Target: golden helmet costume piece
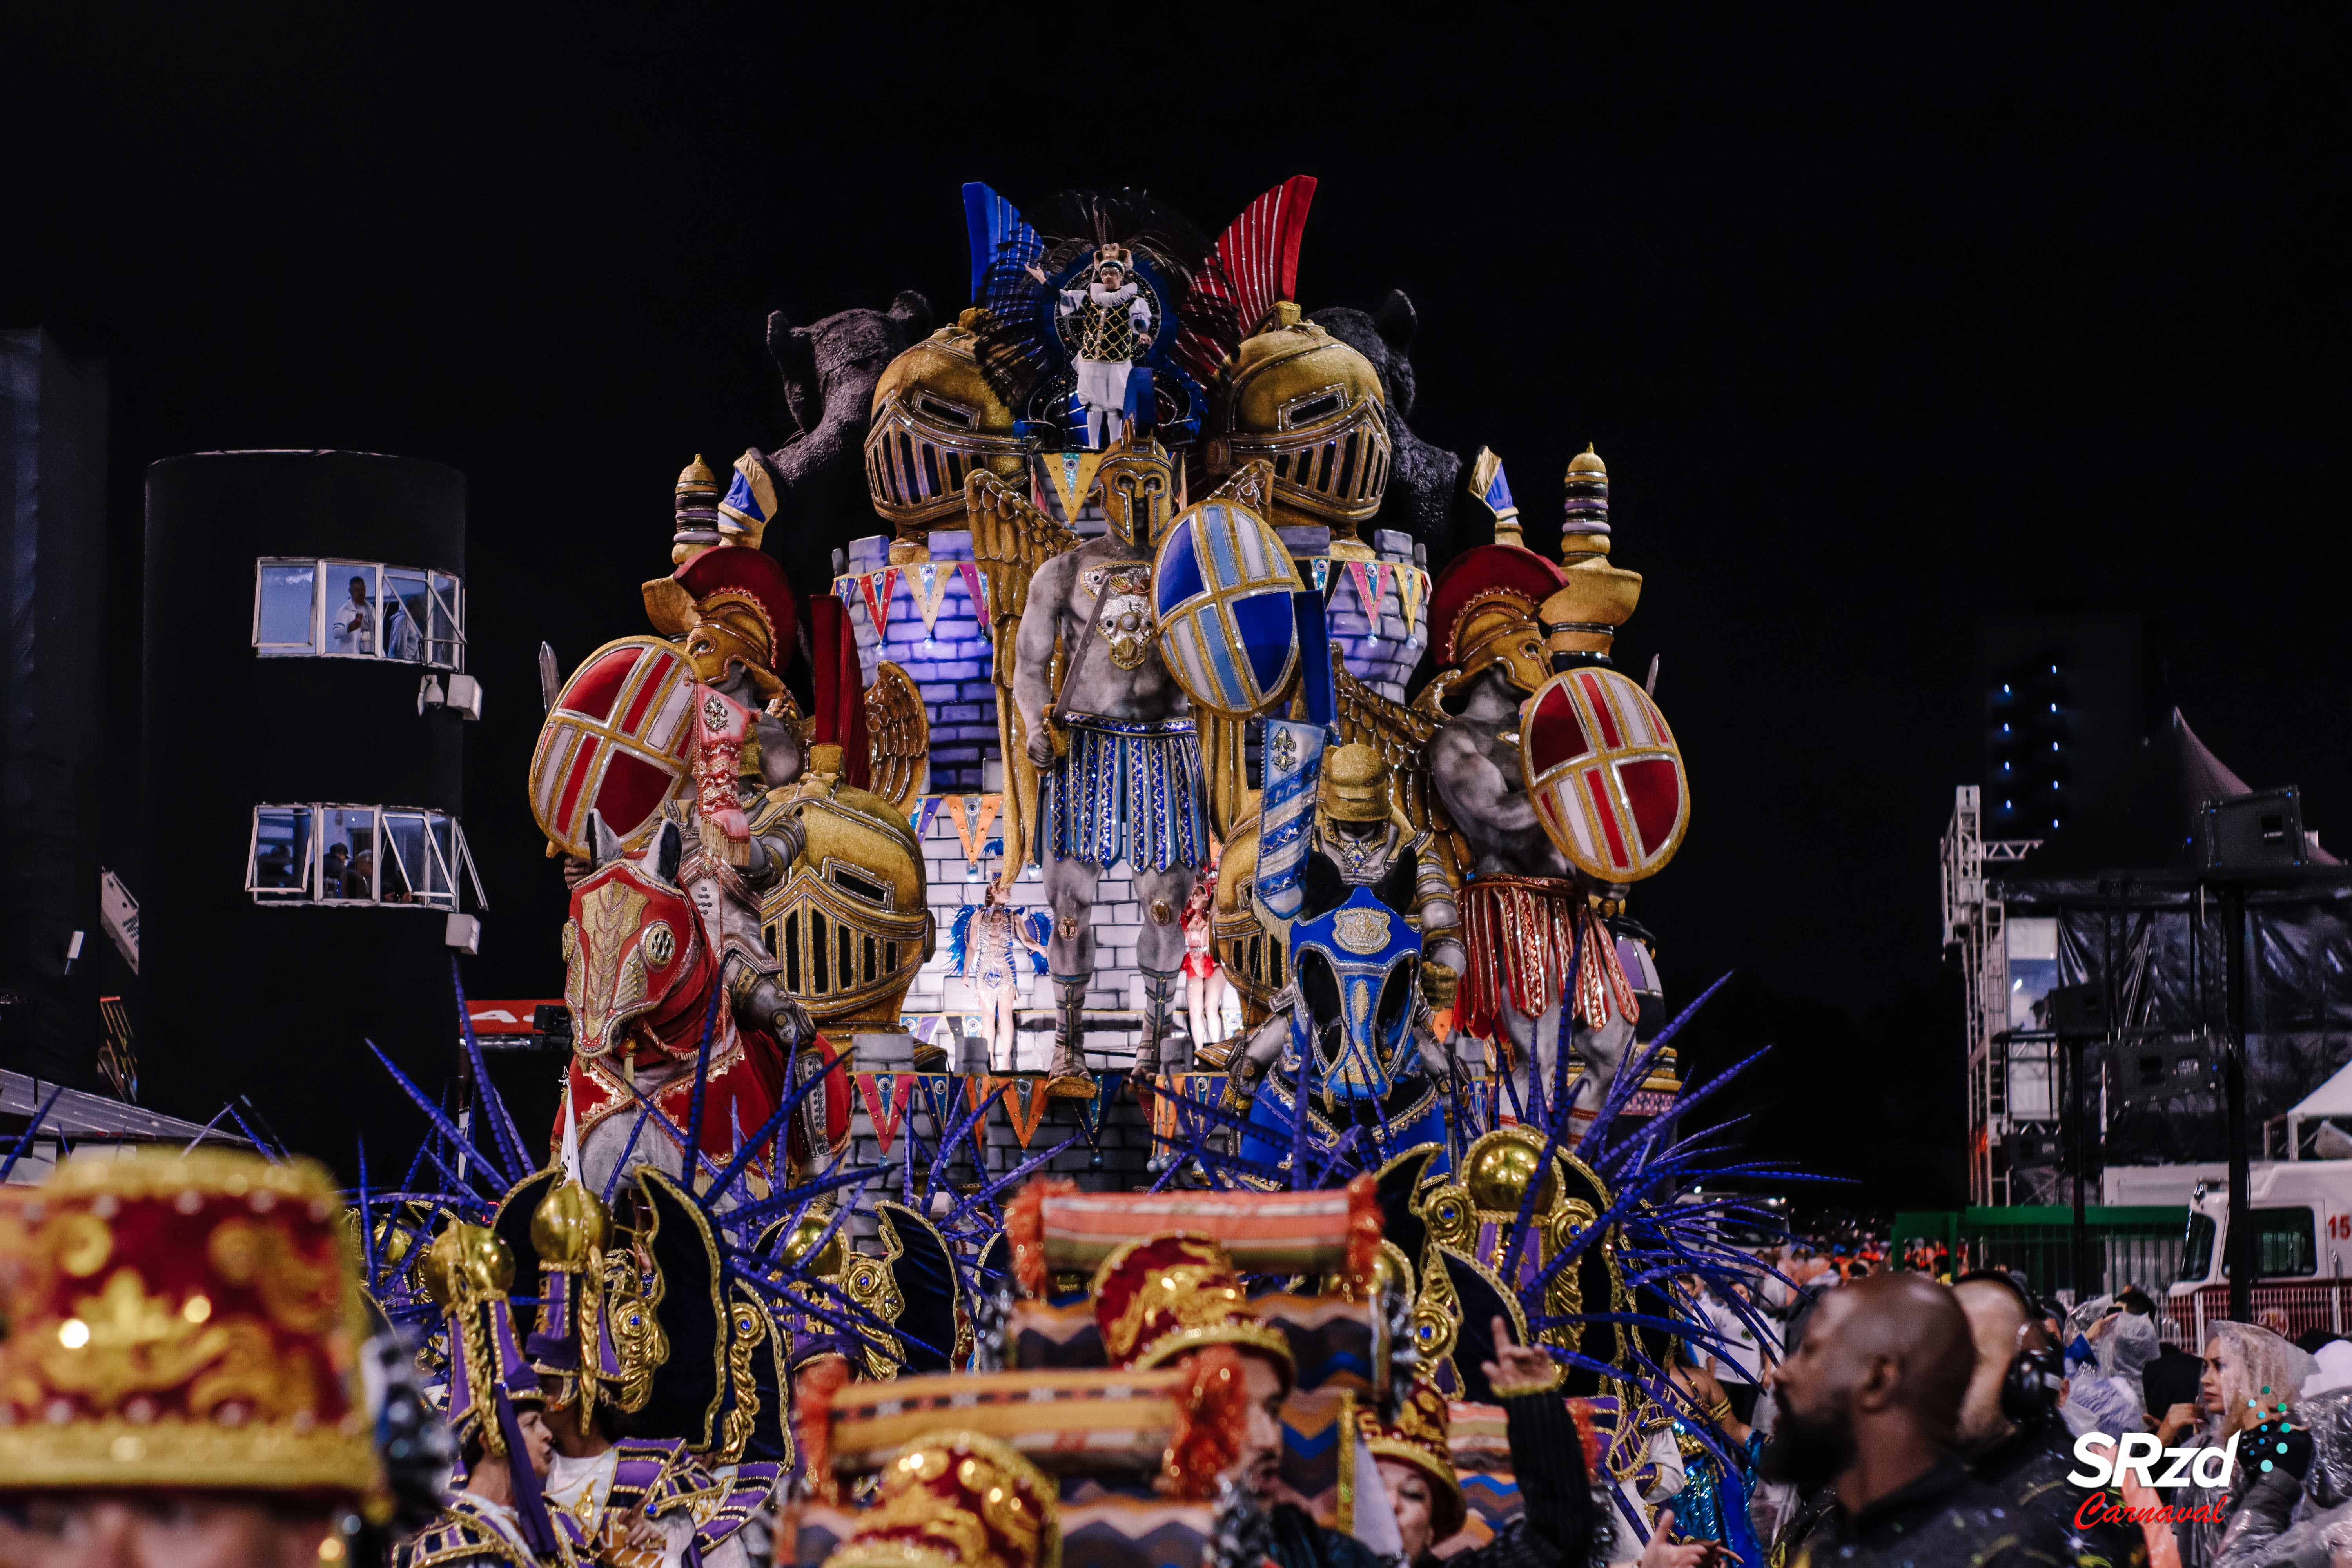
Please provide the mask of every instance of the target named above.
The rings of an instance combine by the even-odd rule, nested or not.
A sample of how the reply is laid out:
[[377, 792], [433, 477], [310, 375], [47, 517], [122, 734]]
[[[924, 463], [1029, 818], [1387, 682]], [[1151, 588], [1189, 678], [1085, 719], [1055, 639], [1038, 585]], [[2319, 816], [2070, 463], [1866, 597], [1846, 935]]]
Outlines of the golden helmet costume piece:
[[1491, 668], [1500, 667], [1511, 686], [1531, 693], [1551, 675], [1549, 658], [1538, 616], [1539, 606], [1561, 587], [1562, 573], [1540, 556], [1517, 545], [1496, 544], [1474, 547], [1455, 558], [1436, 580], [1428, 614], [1433, 635], [1432, 655], [1440, 668], [1459, 672], [1457, 679], [1466, 680]]
[[1265, 329], [1242, 342], [1226, 372], [1216, 416], [1216, 434], [1230, 470], [1262, 458], [1273, 467], [1273, 524], [1328, 524], [1338, 541], [1353, 542], [1360, 526], [1378, 513], [1389, 476], [1393, 453], [1378, 372], [1360, 353], [1301, 316], [1296, 304], [1281, 300]]

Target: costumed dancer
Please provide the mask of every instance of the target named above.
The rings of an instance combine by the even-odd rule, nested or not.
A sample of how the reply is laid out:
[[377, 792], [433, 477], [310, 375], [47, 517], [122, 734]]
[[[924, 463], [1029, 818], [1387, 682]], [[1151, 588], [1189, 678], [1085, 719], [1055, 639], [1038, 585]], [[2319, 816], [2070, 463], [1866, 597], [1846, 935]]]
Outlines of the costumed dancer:
[[[1125, 858], [1145, 918], [1136, 938], [1136, 963], [1144, 982], [1145, 1017], [1134, 1070], [1147, 1079], [1157, 1074], [1185, 941], [1180, 919], [1198, 870], [1212, 858], [1202, 756], [1190, 701], [1171, 672], [1159, 641], [1152, 592], [1154, 522], [1165, 523], [1174, 479], [1166, 454], [1154, 448], [1116, 453], [1097, 469], [1109, 530], [1104, 536], [1046, 561], [1032, 577], [1018, 635], [1013, 691], [1031, 761], [1043, 775], [1038, 848], [1054, 929], [1048, 952], [1058, 1007], [1050, 1091], [1078, 1098], [1093, 1095], [1083, 1047], [1083, 1005], [1095, 969], [1094, 909], [1100, 874]], [[1058, 693], [1049, 684], [1058, 642], [1066, 658]]]
[[436, 1522], [394, 1549], [394, 1568], [447, 1564], [569, 1565], [580, 1560], [586, 1543], [570, 1516], [547, 1507], [543, 1489], [554, 1451], [537, 1376], [521, 1352], [509, 1305], [515, 1262], [511, 1249], [488, 1228], [458, 1221], [437, 1236], [420, 1265], [425, 1289], [444, 1310], [449, 1377], [446, 1418], [457, 1441], [464, 1485]]
[[992, 1070], [1000, 1072], [1020, 1071], [1026, 1065], [1019, 1059], [1017, 1017], [1032, 977], [1045, 973], [1048, 923], [1042, 912], [1012, 908], [1003, 884], [993, 879], [986, 885], [982, 904], [966, 906], [959, 912], [950, 929], [950, 965], [971, 987], [979, 1003], [982, 1029]]
[[1449, 1444], [1450, 1403], [1433, 1384], [1418, 1379], [1404, 1385], [1392, 1411], [1369, 1405], [1357, 1408], [1356, 1418], [1366, 1448], [1374, 1459], [1396, 1519], [1403, 1561], [1413, 1568], [1441, 1561], [1458, 1568], [1587, 1568], [1593, 1530], [1594, 1497], [1584, 1470], [1582, 1439], [1559, 1392], [1558, 1365], [1540, 1349], [1517, 1344], [1500, 1323], [1496, 1325], [1496, 1360], [1482, 1369], [1506, 1414], [1510, 1459], [1524, 1510], [1486, 1543], [1439, 1559], [1432, 1549], [1463, 1531], [1468, 1512]]
[[1416, 832], [1390, 800], [1386, 765], [1369, 744], [1338, 747], [1324, 759], [1307, 853], [1298, 872], [1299, 898], [1288, 929], [1291, 982], [1231, 1064], [1227, 1109], [1247, 1105], [1251, 1127], [1239, 1146], [1243, 1161], [1265, 1169], [1252, 1180], [1268, 1184], [1289, 1166], [1300, 1093], [1326, 1137], [1361, 1126], [1379, 1147], [1374, 1163], [1418, 1144], [1448, 1142], [1440, 1087], [1451, 1081], [1446, 1052], [1433, 1031], [1433, 1006], [1451, 1005], [1464, 962], [1454, 894], [1426, 833]]
[[[1153, 338], [1150, 298], [1129, 275], [1130, 253], [1122, 246], [1107, 243], [1098, 247], [1091, 279], [1082, 288], [1057, 289], [1056, 313], [1076, 374], [1075, 395], [1085, 411], [1085, 444], [1093, 450], [1105, 450], [1122, 439], [1129, 425], [1149, 428], [1153, 412], [1151, 371], [1135, 364]], [[1047, 283], [1045, 271], [1033, 264], [1026, 269], [1038, 284]]]
[[1685, 1466], [1685, 1485], [1673, 1500], [1675, 1532], [1684, 1540], [1717, 1542], [1736, 1568], [1767, 1568], [1766, 1555], [1750, 1522], [1750, 1504], [1757, 1484], [1757, 1458], [1766, 1437], [1738, 1418], [1722, 1385], [1713, 1373], [1679, 1353], [1672, 1369], [1675, 1386], [1687, 1399], [1688, 1408], [1675, 1409], [1671, 1426]]
[[1201, 1049], [1224, 1038], [1223, 1010], [1229, 986], [1217, 958], [1214, 942], [1214, 898], [1217, 871], [1213, 868], [1200, 879], [1185, 907], [1183, 917], [1184, 955], [1188, 1026], [1196, 1057]]
[[[362, 1300], [334, 1223], [341, 1208], [325, 1171], [307, 1161], [273, 1162], [236, 1152], [164, 1148], [116, 1159], [108, 1152], [67, 1161], [36, 1190], [13, 1185], [0, 1219], [0, 1315], [9, 1327], [0, 1363], [0, 1562], [32, 1563], [73, 1560], [184, 1568], [333, 1563], [348, 1559], [364, 1511], [382, 1517], [391, 1501], [374, 1436], [391, 1406], [371, 1405], [362, 1385]], [[393, 1393], [415, 1415], [415, 1392], [404, 1382]]]

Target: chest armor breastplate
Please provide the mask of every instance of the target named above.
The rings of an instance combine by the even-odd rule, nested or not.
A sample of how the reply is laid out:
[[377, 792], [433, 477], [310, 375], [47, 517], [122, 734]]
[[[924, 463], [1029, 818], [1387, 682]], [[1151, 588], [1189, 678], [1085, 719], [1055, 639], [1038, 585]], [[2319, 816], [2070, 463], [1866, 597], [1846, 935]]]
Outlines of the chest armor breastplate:
[[1097, 570], [1087, 574], [1089, 583], [1098, 584], [1095, 623], [1097, 632], [1106, 641], [1110, 660], [1118, 668], [1131, 670], [1140, 667], [1149, 652], [1156, 619], [1150, 595], [1151, 568], [1149, 563], [1128, 563]]

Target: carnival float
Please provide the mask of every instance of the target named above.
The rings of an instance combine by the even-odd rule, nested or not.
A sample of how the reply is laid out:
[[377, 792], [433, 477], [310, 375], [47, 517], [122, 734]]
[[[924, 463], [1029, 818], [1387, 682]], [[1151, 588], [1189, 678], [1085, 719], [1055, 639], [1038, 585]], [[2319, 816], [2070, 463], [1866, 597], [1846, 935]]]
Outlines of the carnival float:
[[494, 1434], [534, 1382], [619, 1457], [603, 1494], [525, 1503], [534, 1542], [619, 1562], [628, 1521], [649, 1520], [710, 1562], [755, 1546], [800, 1563], [1255, 1562], [1267, 1519], [1234, 1479], [1244, 1376], [1273, 1369], [1283, 1486], [1326, 1528], [1379, 1535], [1378, 1458], [1425, 1470], [1451, 1545], [1486, 1542], [1524, 1511], [1512, 1468], [1532, 1424], [1572, 1416], [1604, 1528], [1630, 1557], [1710, 1444], [1670, 1370], [1676, 1345], [1714, 1342], [1686, 1292], [1757, 1268], [1717, 1237], [1730, 1200], [1693, 1195], [1729, 1158], [1692, 1136], [1652, 942], [1628, 901], [1679, 849], [1691, 817], [1685, 763], [1654, 690], [1610, 659], [1643, 581], [1612, 559], [1606, 467], [1590, 447], [1566, 462], [1560, 557], [1529, 550], [1500, 458], [1440, 453], [1409, 430], [1411, 305], [1307, 314], [1296, 290], [1313, 179], [1265, 193], [1214, 238], [1133, 193], [1071, 193], [1024, 211], [982, 184], [964, 188], [971, 303], [934, 331], [920, 296], [767, 334], [799, 431], [719, 470], [696, 455], [674, 484], [667, 568], [643, 584], [645, 611], [551, 687], [529, 804], [571, 893], [562, 942], [573, 1055], [554, 1127], [520, 1129], [488, 1090], [462, 1123], [403, 1079], [435, 1131], [400, 1183], [354, 1194], [356, 1247], [375, 1308], [421, 1334], [423, 1373], [451, 1416]]

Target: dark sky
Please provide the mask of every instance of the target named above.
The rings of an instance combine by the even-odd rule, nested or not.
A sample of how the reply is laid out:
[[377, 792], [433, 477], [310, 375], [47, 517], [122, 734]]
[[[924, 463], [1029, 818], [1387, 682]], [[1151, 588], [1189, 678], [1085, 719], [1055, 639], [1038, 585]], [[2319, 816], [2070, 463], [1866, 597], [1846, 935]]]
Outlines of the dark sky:
[[489, 704], [471, 750], [468, 830], [496, 904], [468, 981], [477, 994], [553, 994], [560, 902], [523, 802], [540, 638], [566, 658], [642, 626], [636, 584], [664, 568], [673, 477], [698, 449], [719, 462], [783, 433], [760, 332], [771, 307], [810, 316], [919, 287], [947, 313], [964, 301], [960, 183], [983, 178], [1021, 204], [1070, 184], [1146, 185], [1213, 232], [1259, 191], [1298, 171], [1322, 179], [1300, 268], [1305, 304], [1366, 303], [1401, 285], [1420, 305], [1421, 434], [1504, 453], [1531, 519], [1556, 519], [1562, 465], [1590, 439], [1610, 463], [1619, 562], [1647, 576], [1620, 662], [1664, 661], [1658, 694], [1689, 759], [1696, 816], [1681, 858], [1636, 900], [1677, 978], [1742, 973], [1702, 1055], [1777, 1037], [1769, 1090], [1785, 1106], [1824, 1091], [1891, 1170], [1928, 1138], [1958, 1146], [1958, 1004], [1937, 952], [1936, 840], [1976, 752], [1968, 671], [1974, 619], [1997, 610], [2120, 609], [2147, 617], [2153, 677], [2217, 753], [2255, 785], [2299, 782], [2322, 834], [2352, 841], [2343, 629], [2347, 34], [2333, 8], [2130, 8], [2077, 17], [1892, 6], [1830, 20], [1574, 7], [1490, 23], [1452, 5], [1404, 25], [1351, 8], [965, 10], [954, 20], [880, 7], [602, 7], [426, 23], [380, 6], [13, 9], [0, 28], [6, 157], [0, 322], [44, 324], [112, 371], [117, 711], [134, 727], [141, 472], [154, 458], [213, 447], [342, 446], [438, 458], [469, 474], [473, 659]]

